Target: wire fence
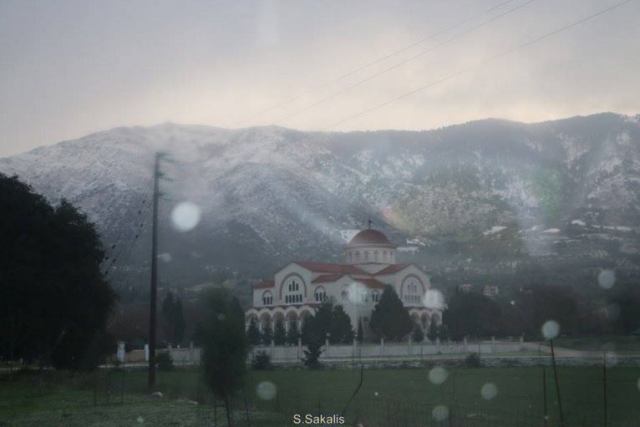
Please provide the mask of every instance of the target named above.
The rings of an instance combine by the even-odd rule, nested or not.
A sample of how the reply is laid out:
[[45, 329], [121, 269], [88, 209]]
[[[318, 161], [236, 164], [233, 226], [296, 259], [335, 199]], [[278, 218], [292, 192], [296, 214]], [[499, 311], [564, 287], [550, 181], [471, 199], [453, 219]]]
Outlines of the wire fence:
[[[448, 376], [440, 385], [429, 382], [430, 368], [412, 369], [365, 369], [361, 379], [359, 369], [340, 369], [320, 371], [285, 369], [270, 371], [251, 372], [246, 385], [230, 402], [233, 426], [298, 426], [306, 417], [321, 425], [339, 425], [342, 417], [345, 425], [368, 427], [490, 427], [557, 427], [627, 427], [640, 425], [640, 414], [638, 382], [640, 367], [558, 367], [559, 397], [551, 368], [545, 366], [522, 368], [473, 368], [455, 367], [448, 369]], [[155, 401], [158, 410], [170, 413], [178, 408], [188, 415], [190, 422], [181, 425], [227, 426], [225, 404], [210, 393], [197, 369], [182, 369], [159, 373], [158, 392], [149, 395], [146, 384], [146, 371], [139, 369], [110, 368], [83, 375], [75, 375], [46, 371], [26, 377], [24, 400], [49, 399], [56, 410], [56, 416], [72, 418], [77, 411], [111, 411], [127, 413]], [[275, 394], [265, 397], [256, 392], [256, 387], [262, 380], [274, 384]], [[59, 393], [61, 383], [67, 384], [65, 394]]]

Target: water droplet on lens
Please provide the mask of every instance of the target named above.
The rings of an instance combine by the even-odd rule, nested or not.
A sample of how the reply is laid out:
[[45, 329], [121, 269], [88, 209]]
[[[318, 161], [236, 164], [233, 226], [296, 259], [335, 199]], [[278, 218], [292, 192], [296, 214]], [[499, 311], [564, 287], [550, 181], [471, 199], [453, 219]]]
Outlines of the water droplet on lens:
[[491, 400], [497, 396], [498, 392], [497, 386], [495, 384], [491, 383], [485, 383], [482, 387], [480, 393], [482, 397], [486, 400]]
[[548, 340], [556, 338], [558, 336], [560, 328], [559, 324], [556, 321], [552, 320], [548, 320], [543, 324], [542, 329], [542, 335]]
[[600, 272], [598, 276], [598, 283], [601, 288], [606, 289], [610, 289], [614, 286], [616, 279], [614, 270], [605, 269]]
[[449, 412], [448, 407], [447, 407], [443, 405], [438, 405], [433, 408], [432, 413], [432, 417], [437, 421], [443, 421], [448, 418], [449, 414]]
[[256, 388], [256, 392], [259, 398], [263, 400], [270, 400], [274, 399], [277, 393], [277, 389], [275, 385], [271, 382], [267, 381], [263, 381], [258, 384]]
[[201, 215], [201, 209], [196, 204], [189, 202], [182, 202], [174, 207], [171, 213], [171, 219], [174, 226], [178, 231], [184, 232], [189, 231], [196, 227], [200, 221]]
[[446, 369], [442, 367], [436, 366], [430, 370], [428, 375], [429, 379], [430, 382], [436, 385], [439, 385], [445, 382], [448, 376], [448, 373]]

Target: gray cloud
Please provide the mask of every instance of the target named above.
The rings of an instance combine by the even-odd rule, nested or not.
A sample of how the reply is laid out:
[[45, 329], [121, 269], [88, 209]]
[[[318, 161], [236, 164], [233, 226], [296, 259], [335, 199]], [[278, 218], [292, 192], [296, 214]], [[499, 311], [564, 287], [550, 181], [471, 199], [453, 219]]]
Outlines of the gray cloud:
[[[331, 123], [461, 69], [475, 66], [483, 58], [613, 4], [616, 0], [539, 0], [514, 13], [294, 117], [288, 117], [320, 99], [445, 39], [447, 35], [416, 47], [336, 83], [333, 79], [363, 64], [489, 8], [500, 0], [362, 1], [117, 1], [101, 2], [0, 0], [0, 157], [98, 130], [121, 125], [146, 125], [166, 121], [207, 124], [232, 127], [275, 123], [297, 128], [330, 130]], [[389, 128], [430, 128], [489, 116], [534, 121], [599, 111], [640, 112], [640, 87], [635, 76], [640, 75], [640, 2], [635, 1], [593, 21], [342, 125], [339, 130]], [[261, 115], [255, 113], [295, 96], [295, 101]]]

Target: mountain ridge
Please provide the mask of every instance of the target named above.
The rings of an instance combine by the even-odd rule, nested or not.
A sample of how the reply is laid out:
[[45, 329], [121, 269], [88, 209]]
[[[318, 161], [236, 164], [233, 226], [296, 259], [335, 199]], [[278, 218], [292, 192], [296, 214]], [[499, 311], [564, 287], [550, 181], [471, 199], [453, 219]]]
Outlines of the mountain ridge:
[[[276, 266], [303, 254], [304, 258], [331, 261], [340, 259], [343, 230], [362, 228], [368, 216], [401, 246], [415, 247], [406, 256], [443, 277], [466, 266], [466, 258], [491, 263], [487, 254], [478, 253], [477, 247], [493, 247], [495, 263], [519, 263], [565, 253], [606, 251], [605, 259], [584, 255], [596, 263], [611, 265], [622, 259], [632, 275], [637, 274], [640, 222], [640, 117], [604, 113], [529, 124], [493, 118], [430, 130], [414, 131], [386, 130], [351, 132], [307, 132], [274, 126], [237, 129], [165, 123], [149, 127], [118, 127], [0, 159], [0, 172], [17, 175], [54, 202], [63, 197], [80, 207], [97, 225], [107, 247], [134, 246], [128, 260], [119, 259], [120, 271], [146, 269], [146, 230], [141, 225], [148, 217], [153, 152], [166, 151], [171, 159], [163, 168], [172, 181], [163, 181], [163, 190], [170, 199], [161, 202], [161, 252], [172, 253], [171, 261], [163, 264], [168, 280], [185, 286], [208, 278], [215, 270], [230, 268], [250, 276], [268, 275]], [[198, 205], [203, 217], [195, 230], [180, 234], [171, 224], [171, 211], [183, 200]], [[571, 247], [573, 241], [579, 241], [581, 250]], [[427, 242], [423, 247], [406, 242]], [[558, 228], [558, 233], [543, 232]]]

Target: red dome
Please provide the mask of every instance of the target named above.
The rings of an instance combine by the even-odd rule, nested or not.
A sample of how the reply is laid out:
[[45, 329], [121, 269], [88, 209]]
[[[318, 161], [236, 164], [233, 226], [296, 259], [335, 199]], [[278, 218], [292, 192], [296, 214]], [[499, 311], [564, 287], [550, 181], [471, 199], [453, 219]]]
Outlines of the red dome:
[[361, 231], [354, 236], [348, 244], [347, 246], [365, 246], [369, 245], [395, 247], [389, 240], [382, 232], [372, 229], [367, 229], [362, 231]]

